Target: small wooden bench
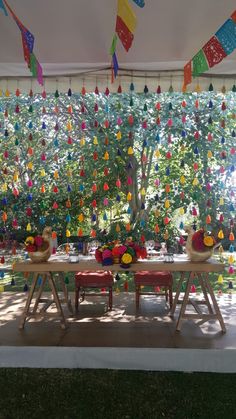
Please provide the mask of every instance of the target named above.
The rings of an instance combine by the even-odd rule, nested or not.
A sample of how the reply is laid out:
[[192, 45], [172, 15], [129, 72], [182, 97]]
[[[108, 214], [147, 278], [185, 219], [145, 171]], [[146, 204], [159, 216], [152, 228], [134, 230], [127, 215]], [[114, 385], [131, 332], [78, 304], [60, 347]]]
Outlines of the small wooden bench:
[[[169, 301], [170, 308], [172, 307], [173, 299], [172, 291], [173, 281], [173, 277], [171, 272], [147, 271], [140, 271], [135, 273], [134, 278], [135, 285], [136, 289], [136, 308], [138, 309], [139, 307], [140, 295], [165, 295], [167, 301]], [[149, 292], [141, 291], [141, 286], [148, 286], [164, 288], [164, 292]]]
[[85, 297], [85, 289], [96, 288], [98, 289], [105, 288], [109, 291], [106, 292], [89, 292], [88, 295], [93, 296], [109, 296], [109, 301], [108, 305], [110, 310], [112, 309], [112, 297], [113, 277], [112, 273], [107, 271], [98, 271], [94, 272], [88, 271], [84, 271], [82, 272], [78, 272], [75, 276], [75, 310], [78, 311], [79, 307], [79, 302], [80, 298], [83, 301]]

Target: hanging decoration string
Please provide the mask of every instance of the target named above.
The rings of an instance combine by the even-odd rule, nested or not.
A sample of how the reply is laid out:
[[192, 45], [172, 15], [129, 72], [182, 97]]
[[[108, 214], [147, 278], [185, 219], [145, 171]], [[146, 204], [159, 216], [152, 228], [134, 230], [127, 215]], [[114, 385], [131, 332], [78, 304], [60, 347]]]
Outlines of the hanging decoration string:
[[[112, 84], [117, 76], [119, 67], [117, 56], [116, 53], [116, 49], [118, 37], [127, 52], [128, 52], [132, 44], [134, 37], [134, 32], [136, 27], [137, 19], [134, 13], [132, 8], [127, 0], [118, 0], [117, 7], [117, 12], [115, 32], [112, 39], [112, 43], [109, 52], [112, 58], [111, 63], [111, 80]], [[144, 0], [132, 0], [140, 7], [144, 7]]]
[[184, 85], [185, 87], [192, 82], [192, 76], [196, 77], [213, 67], [222, 61], [226, 57], [234, 51], [236, 47], [236, 9], [227, 20], [203, 47], [199, 51], [184, 67]]
[[43, 86], [43, 72], [42, 67], [38, 61], [33, 51], [34, 45], [34, 36], [23, 24], [16, 15], [9, 5], [6, 0], [0, 0], [0, 9], [4, 9], [3, 10], [6, 16], [8, 16], [7, 9], [16, 23], [21, 32], [24, 57], [24, 58], [31, 73], [33, 77], [37, 78], [38, 83]]

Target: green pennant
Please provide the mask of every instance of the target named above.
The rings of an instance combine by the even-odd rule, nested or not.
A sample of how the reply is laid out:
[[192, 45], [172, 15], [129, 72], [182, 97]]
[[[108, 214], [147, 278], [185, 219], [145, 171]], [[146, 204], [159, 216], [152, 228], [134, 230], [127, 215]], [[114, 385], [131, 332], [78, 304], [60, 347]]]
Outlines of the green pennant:
[[32, 52], [30, 55], [30, 70], [32, 74], [33, 77], [37, 77], [37, 60], [34, 54]]
[[209, 69], [207, 61], [204, 53], [202, 49], [193, 57], [192, 64], [193, 62], [193, 68], [192, 73], [194, 77], [195, 77], [203, 73]]
[[113, 56], [114, 52], [115, 54], [116, 49], [117, 39], [118, 39], [116, 34], [114, 34], [112, 41], [112, 42], [109, 53]]

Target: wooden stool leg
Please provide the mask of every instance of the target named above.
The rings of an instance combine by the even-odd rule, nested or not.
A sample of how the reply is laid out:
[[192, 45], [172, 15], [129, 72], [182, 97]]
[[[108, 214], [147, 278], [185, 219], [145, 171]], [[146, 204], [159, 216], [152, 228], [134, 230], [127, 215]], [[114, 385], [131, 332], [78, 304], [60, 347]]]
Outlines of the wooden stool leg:
[[[43, 275], [42, 278], [42, 280], [38, 290], [35, 302], [32, 313], [35, 314], [37, 310], [39, 302], [40, 302], [40, 300], [44, 287], [46, 280], [46, 275]], [[38, 277], [37, 280], [38, 282]]]
[[183, 283], [184, 279], [184, 272], [181, 272], [181, 276], [177, 286], [177, 288], [173, 304], [170, 312], [170, 316], [173, 317], [175, 312], [179, 297], [181, 291], [181, 287]]
[[205, 284], [204, 279], [201, 274], [202, 273], [197, 273], [198, 278], [199, 282], [199, 283], [201, 286], [203, 293], [208, 309], [208, 310], [210, 314], [213, 314], [212, 306], [211, 306], [207, 291]]
[[113, 299], [112, 294], [112, 287], [109, 287], [109, 309], [112, 310], [113, 301], [111, 300]]
[[79, 306], [80, 289], [80, 287], [77, 287], [76, 285], [75, 292], [75, 311], [78, 312]]
[[139, 305], [140, 293], [139, 295], [140, 289], [140, 285], [137, 285], [136, 288], [136, 309], [139, 309]]
[[65, 301], [70, 312], [73, 314], [73, 310], [71, 302], [71, 299], [69, 298], [68, 291], [67, 287], [65, 283], [64, 273], [60, 272], [59, 273], [59, 278], [64, 296]]
[[53, 296], [57, 309], [59, 316], [61, 319], [61, 325], [62, 329], [65, 329], [66, 327], [66, 323], [63, 311], [61, 305], [58, 295], [53, 277], [51, 273], [49, 272], [48, 274], [47, 272], [49, 284], [51, 288]]
[[173, 296], [172, 289], [172, 285], [170, 285], [169, 290], [169, 300], [170, 310], [172, 308], [173, 302]]
[[176, 330], [179, 331], [180, 331], [183, 318], [182, 318], [185, 313], [186, 307], [188, 303], [190, 290], [191, 286], [193, 282], [194, 277], [191, 272], [189, 275], [188, 281], [187, 279], [187, 284], [185, 292], [183, 301], [181, 307], [178, 320], [177, 323]]
[[165, 287], [165, 297], [167, 303], [168, 301], [168, 287]]
[[207, 290], [208, 288], [209, 294], [210, 294], [214, 309], [221, 327], [223, 333], [226, 333], [226, 329], [224, 321], [222, 316], [218, 305], [215, 297], [214, 292], [209, 281], [207, 277], [204, 280]]
[[28, 316], [29, 312], [30, 306], [32, 299], [36, 286], [39, 274], [37, 273], [35, 273], [33, 277], [33, 281], [29, 292], [24, 310], [20, 320], [19, 329], [24, 329], [25, 322]]

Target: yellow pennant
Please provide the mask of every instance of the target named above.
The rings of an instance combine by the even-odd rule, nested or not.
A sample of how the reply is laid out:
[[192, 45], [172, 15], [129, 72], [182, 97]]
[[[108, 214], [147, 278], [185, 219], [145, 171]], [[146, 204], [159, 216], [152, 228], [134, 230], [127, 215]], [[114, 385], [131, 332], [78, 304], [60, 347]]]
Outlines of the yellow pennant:
[[224, 204], [224, 199], [225, 198], [221, 197], [220, 196], [219, 205], [223, 206]]
[[168, 200], [166, 200], [164, 206], [165, 204], [165, 208], [168, 209], [170, 206], [170, 201]]
[[124, 22], [130, 31], [130, 32], [134, 33], [136, 26], [137, 20], [136, 16], [133, 11], [130, 5], [129, 4], [128, 0], [118, 0], [118, 7], [117, 14]]
[[104, 154], [104, 160], [109, 160], [109, 153], [106, 151]]
[[121, 131], [118, 131], [116, 135], [118, 141], [119, 140], [123, 137], [122, 136]]
[[54, 179], [58, 179], [59, 177], [59, 175], [58, 170], [55, 170], [54, 173]]
[[128, 192], [127, 197], [127, 201], [131, 201], [132, 197], [132, 196], [131, 192]]
[[83, 222], [84, 220], [84, 216], [81, 212], [81, 214], [79, 214], [78, 219], [79, 222]]
[[31, 226], [29, 222], [26, 227], [26, 231], [29, 232], [31, 231]]
[[155, 152], [155, 157], [158, 158], [161, 156], [160, 151], [157, 149]]
[[16, 182], [17, 182], [19, 177], [19, 173], [16, 171], [15, 173], [14, 171], [13, 177], [13, 181]]

